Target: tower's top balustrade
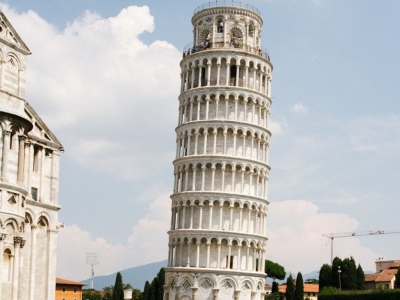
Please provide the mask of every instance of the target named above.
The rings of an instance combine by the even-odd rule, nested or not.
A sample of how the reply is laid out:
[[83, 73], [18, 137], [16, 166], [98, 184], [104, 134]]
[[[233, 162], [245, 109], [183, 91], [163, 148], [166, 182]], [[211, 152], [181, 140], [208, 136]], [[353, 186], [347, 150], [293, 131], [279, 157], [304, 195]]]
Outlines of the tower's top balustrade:
[[232, 51], [240, 51], [255, 54], [269, 61], [270, 59], [268, 51], [261, 46], [261, 30], [263, 21], [259, 10], [253, 6], [239, 1], [223, 0], [211, 1], [200, 6], [195, 9], [192, 19], [193, 29], [193, 41], [183, 50], [183, 58], [195, 53], [205, 50], [224, 51], [227, 53], [232, 53]]
[[204, 4], [197, 7], [193, 13], [194, 15], [201, 11], [209, 8], [222, 7], [233, 7], [242, 8], [253, 11], [254, 12], [260, 16], [261, 16], [260, 12], [258, 9], [251, 5], [239, 1], [219, 0], [221, 1], [209, 2]]

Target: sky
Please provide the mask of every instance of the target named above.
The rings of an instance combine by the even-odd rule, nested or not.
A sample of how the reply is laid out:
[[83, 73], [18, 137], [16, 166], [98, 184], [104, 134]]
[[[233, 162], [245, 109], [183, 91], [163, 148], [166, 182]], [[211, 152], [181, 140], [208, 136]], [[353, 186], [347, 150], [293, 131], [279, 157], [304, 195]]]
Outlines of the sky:
[[[177, 122], [181, 50], [192, 41], [192, 11], [204, 1], [163, 0], [119, 1], [95, 0], [14, 0], [1, 3], [2, 9], [32, 53], [28, 60], [27, 83], [27, 99], [66, 148], [61, 158], [59, 202], [62, 208], [58, 219], [66, 225], [58, 234], [57, 276], [73, 280], [84, 280], [91, 275], [85, 259], [86, 252], [98, 251], [99, 263], [95, 268], [96, 275], [106, 275], [124, 269], [166, 259], [173, 175], [172, 161], [175, 154], [175, 128]], [[398, 215], [400, 208], [400, 57], [400, 2], [396, 0], [375, 1], [371, 0], [249, 0], [248, 3], [258, 8], [263, 16], [262, 45], [269, 50], [274, 67], [272, 81], [272, 99], [269, 198], [270, 203], [267, 221], [267, 258], [281, 264], [291, 273], [315, 271], [330, 260], [330, 242], [321, 235], [327, 233], [400, 230]], [[335, 239], [334, 254], [343, 258], [351, 256], [367, 271], [373, 271], [376, 258], [399, 259], [400, 234]]]

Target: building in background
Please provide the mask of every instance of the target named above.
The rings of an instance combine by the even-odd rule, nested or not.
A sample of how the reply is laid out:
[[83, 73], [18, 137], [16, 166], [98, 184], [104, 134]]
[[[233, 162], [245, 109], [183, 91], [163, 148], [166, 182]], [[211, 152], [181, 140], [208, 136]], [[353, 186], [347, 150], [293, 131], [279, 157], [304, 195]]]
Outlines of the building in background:
[[172, 199], [171, 227], [169, 233], [169, 252], [163, 300], [230, 299], [264, 300], [265, 288], [266, 228], [268, 181], [270, 167], [268, 163], [269, 142], [271, 134], [268, 128], [271, 100], [271, 83], [272, 65], [267, 51], [261, 47], [261, 30], [263, 20], [257, 8], [238, 2], [222, 2], [208, 3], [196, 9], [192, 18], [193, 32], [193, 43], [184, 49], [181, 65], [181, 92], [179, 96], [179, 117], [176, 129], [177, 139], [176, 158], [173, 163], [175, 178]]
[[394, 289], [395, 278], [397, 273], [400, 266], [400, 260], [378, 260], [375, 262], [376, 266], [376, 273], [372, 274], [365, 274], [365, 290], [373, 290], [381, 288], [384, 289]]
[[77, 282], [59, 278], [56, 278], [56, 285], [55, 289], [56, 291], [55, 300], [82, 300], [82, 287], [87, 285], [85, 283]]
[[0, 246], [2, 253], [0, 260], [0, 298], [12, 300], [23, 299], [31, 300], [38, 299], [54, 299], [55, 295], [56, 249], [58, 219], [59, 158], [62, 145], [38, 115], [25, 98], [25, 86], [27, 57], [31, 52], [2, 12], [0, 12], [0, 125], [1, 129], [0, 162]]

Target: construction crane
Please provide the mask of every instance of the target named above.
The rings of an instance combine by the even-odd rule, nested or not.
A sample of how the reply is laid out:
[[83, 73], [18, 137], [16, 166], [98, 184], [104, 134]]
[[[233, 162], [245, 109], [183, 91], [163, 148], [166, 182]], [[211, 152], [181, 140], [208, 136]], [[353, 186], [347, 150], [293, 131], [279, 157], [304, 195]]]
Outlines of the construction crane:
[[400, 230], [385, 231], [381, 230], [376, 230], [378, 231], [372, 231], [354, 232], [336, 233], [322, 234], [322, 236], [324, 236], [330, 239], [331, 241], [331, 262], [333, 265], [333, 255], [334, 239], [337, 238], [353, 237], [358, 236], [374, 235], [391, 234], [396, 234], [400, 233]]

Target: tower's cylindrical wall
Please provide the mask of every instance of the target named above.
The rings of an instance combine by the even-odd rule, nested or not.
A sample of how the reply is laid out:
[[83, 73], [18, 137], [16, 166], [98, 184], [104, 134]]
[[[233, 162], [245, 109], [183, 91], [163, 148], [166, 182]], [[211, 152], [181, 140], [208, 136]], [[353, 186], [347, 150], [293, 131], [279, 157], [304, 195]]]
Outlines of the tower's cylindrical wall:
[[169, 237], [169, 250], [164, 299], [206, 299], [210, 300], [227, 299], [259, 300], [263, 298], [265, 273], [264, 264], [266, 257], [266, 226], [269, 165], [268, 156], [271, 133], [268, 129], [271, 101], [271, 82], [272, 66], [267, 52], [261, 48], [260, 40], [262, 20], [258, 11], [252, 7], [232, 2], [231, 6], [202, 7], [196, 10], [192, 20], [193, 28], [193, 43], [184, 50], [181, 66], [181, 93], [179, 97], [179, 114], [176, 132], [176, 158], [174, 162], [174, 180]]

